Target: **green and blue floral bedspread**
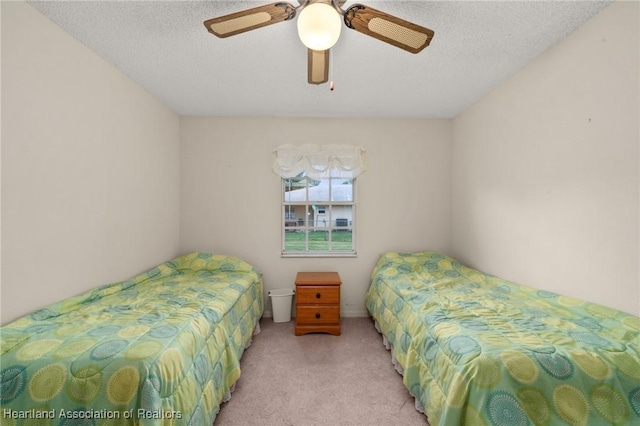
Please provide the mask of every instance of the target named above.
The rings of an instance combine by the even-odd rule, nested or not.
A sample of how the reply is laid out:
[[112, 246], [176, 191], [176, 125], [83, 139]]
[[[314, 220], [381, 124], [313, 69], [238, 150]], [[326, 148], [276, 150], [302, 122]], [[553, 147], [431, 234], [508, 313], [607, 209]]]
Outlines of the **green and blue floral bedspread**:
[[165, 263], [133, 279], [100, 287], [42, 309], [0, 328], [0, 424], [5, 425], [49, 424], [54, 425], [211, 425], [225, 396], [240, 376], [240, 357], [248, 344], [263, 312], [263, 291], [261, 275], [250, 265], [236, 257], [193, 253]]
[[367, 308], [391, 346], [392, 355], [403, 368], [403, 383], [423, 407], [431, 425], [640, 425], [640, 318], [600, 305], [520, 285], [471, 269], [440, 253], [430, 252], [400, 254], [391, 252], [381, 256], [373, 271], [366, 301]]

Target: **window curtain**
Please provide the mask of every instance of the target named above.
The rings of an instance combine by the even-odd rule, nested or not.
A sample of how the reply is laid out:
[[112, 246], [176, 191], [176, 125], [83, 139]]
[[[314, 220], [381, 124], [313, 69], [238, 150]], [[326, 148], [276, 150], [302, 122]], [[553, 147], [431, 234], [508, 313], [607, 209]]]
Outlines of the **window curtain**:
[[333, 177], [337, 178], [352, 179], [361, 174], [365, 169], [362, 157], [364, 148], [347, 145], [332, 144], [328, 145], [319, 145], [307, 144], [299, 146], [288, 144], [278, 147], [275, 151], [276, 157], [273, 167], [273, 171], [282, 178], [290, 178], [295, 177], [304, 172], [309, 178], [318, 180]]

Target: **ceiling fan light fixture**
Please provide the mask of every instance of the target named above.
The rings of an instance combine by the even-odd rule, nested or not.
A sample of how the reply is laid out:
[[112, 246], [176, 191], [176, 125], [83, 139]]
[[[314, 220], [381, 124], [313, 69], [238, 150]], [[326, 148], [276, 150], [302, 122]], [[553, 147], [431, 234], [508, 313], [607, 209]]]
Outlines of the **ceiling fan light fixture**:
[[313, 3], [302, 10], [298, 17], [297, 24], [299, 37], [304, 45], [310, 49], [320, 51], [329, 49], [335, 45], [339, 38], [341, 32], [342, 22], [340, 15], [332, 6], [326, 3]]

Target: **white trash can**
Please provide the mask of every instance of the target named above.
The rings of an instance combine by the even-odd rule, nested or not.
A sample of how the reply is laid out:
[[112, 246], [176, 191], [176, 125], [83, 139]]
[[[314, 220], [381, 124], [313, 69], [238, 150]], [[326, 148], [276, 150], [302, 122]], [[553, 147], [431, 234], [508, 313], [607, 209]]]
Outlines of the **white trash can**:
[[268, 294], [271, 297], [273, 321], [276, 323], [285, 322], [289, 322], [291, 319], [292, 300], [295, 292], [294, 289], [286, 288], [278, 289], [270, 290]]

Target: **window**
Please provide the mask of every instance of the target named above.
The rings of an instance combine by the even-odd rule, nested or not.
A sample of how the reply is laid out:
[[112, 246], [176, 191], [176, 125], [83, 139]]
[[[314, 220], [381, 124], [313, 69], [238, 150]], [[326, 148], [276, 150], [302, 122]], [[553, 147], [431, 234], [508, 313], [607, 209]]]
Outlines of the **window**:
[[304, 172], [293, 178], [283, 178], [283, 215], [284, 223], [282, 240], [283, 244], [282, 251], [283, 255], [354, 255], [356, 251], [354, 242], [355, 194], [355, 179], [333, 178], [315, 180], [308, 177]]
[[299, 146], [285, 145], [276, 149], [276, 159], [272, 170], [281, 177], [282, 183], [281, 199], [282, 203], [281, 228], [283, 256], [354, 256], [356, 252], [356, 190], [356, 177], [364, 171], [362, 156], [362, 148], [345, 145], [305, 145]]

